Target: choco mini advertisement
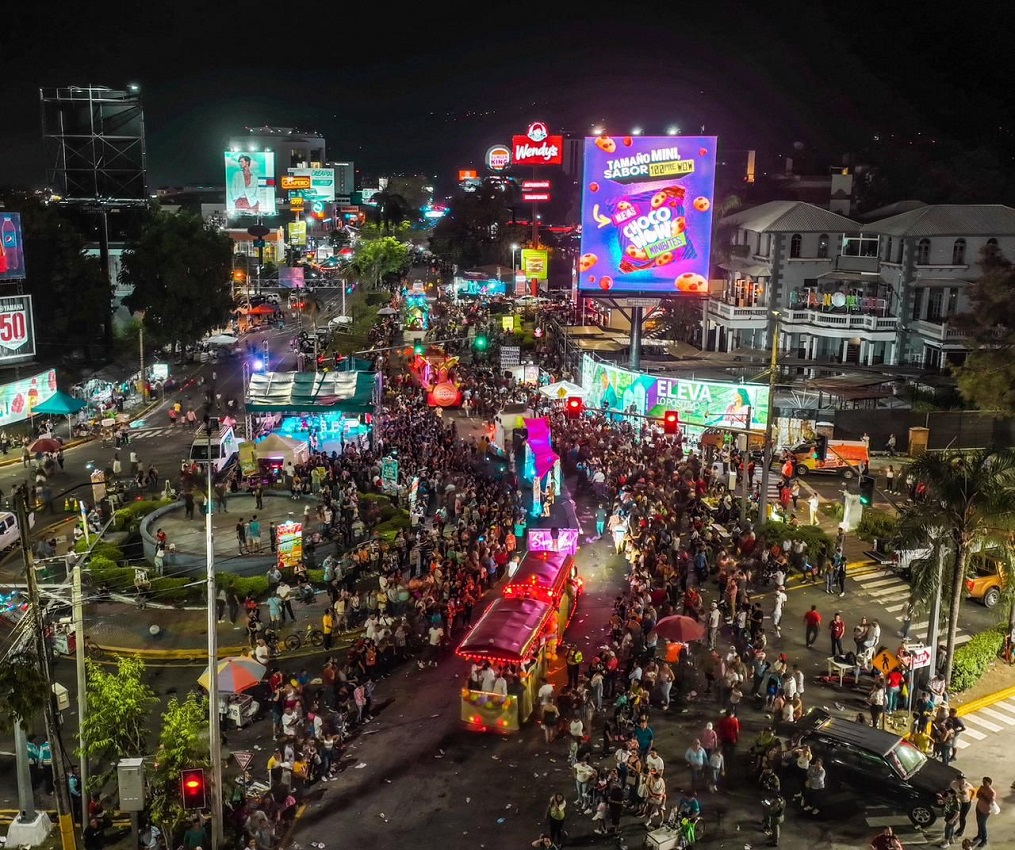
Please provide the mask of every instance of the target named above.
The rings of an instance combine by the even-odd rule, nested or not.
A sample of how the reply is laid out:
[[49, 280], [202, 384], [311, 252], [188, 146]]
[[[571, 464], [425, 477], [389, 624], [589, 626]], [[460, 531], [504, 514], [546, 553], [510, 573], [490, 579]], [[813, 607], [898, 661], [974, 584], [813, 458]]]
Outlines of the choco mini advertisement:
[[585, 138], [581, 250], [579, 261], [579, 288], [585, 292], [658, 296], [707, 295], [717, 139], [711, 136], [617, 137], [601, 135]]

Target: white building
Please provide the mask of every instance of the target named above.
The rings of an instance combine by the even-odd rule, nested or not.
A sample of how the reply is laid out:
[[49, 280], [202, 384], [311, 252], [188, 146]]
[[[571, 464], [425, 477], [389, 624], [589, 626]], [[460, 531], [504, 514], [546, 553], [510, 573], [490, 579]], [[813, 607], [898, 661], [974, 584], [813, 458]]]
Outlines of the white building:
[[925, 206], [865, 225], [804, 202], [774, 201], [727, 216], [719, 226], [733, 241], [728, 256], [717, 258], [724, 284], [722, 293], [711, 296], [705, 308], [705, 347], [710, 350], [769, 349], [771, 324], [778, 320], [780, 356], [811, 362], [874, 365], [903, 363], [937, 369], [947, 362], [960, 362], [966, 351], [961, 333], [948, 325], [948, 318], [968, 308], [965, 289], [979, 274], [977, 262], [981, 248], [992, 240], [1008, 258], [1015, 256], [1015, 209], [997, 205], [955, 205]]

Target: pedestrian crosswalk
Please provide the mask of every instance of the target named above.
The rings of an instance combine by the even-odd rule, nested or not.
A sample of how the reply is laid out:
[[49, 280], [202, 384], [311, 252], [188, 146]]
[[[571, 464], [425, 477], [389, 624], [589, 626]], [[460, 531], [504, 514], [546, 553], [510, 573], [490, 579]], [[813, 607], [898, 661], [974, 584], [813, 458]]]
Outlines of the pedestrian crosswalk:
[[943, 837], [943, 828], [939, 822], [926, 829], [919, 829], [913, 826], [906, 813], [888, 806], [874, 805], [864, 807], [864, 815], [867, 826], [875, 829], [882, 830], [887, 826], [891, 826], [895, 835], [900, 839], [902, 846], [906, 848], [922, 845], [939, 844]]
[[960, 751], [970, 746], [973, 742], [983, 740], [991, 734], [995, 734], [1015, 726], [1015, 697], [997, 702], [967, 714], [962, 714], [961, 718], [967, 728], [959, 736], [956, 742], [956, 749]]
[[[876, 564], [863, 564], [858, 566], [851, 566], [847, 575], [858, 585], [859, 590], [874, 598], [889, 613], [892, 630], [883, 623], [883, 635], [888, 638], [892, 632], [901, 630], [904, 618], [904, 612], [911, 593], [910, 586], [889, 568]], [[927, 642], [929, 635], [929, 612], [925, 611], [920, 614], [920, 620], [914, 619], [910, 626], [909, 635], [911, 639]], [[956, 635], [956, 646], [962, 645], [973, 637], [960, 627]]]
[[[189, 434], [192, 436], [194, 432], [184, 426], [171, 426], [144, 428], [137, 428], [129, 430], [129, 437], [130, 441], [140, 440], [161, 439], [182, 434]], [[234, 427], [234, 431], [238, 439], [243, 439], [242, 428], [238, 422]]]

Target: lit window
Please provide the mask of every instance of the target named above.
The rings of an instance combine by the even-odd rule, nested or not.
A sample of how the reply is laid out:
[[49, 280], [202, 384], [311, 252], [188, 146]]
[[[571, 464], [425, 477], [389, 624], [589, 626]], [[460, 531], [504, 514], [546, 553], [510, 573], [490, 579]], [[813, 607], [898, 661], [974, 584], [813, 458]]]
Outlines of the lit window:
[[828, 256], [829, 238], [828, 234], [821, 234], [818, 242], [817, 257], [825, 260]]

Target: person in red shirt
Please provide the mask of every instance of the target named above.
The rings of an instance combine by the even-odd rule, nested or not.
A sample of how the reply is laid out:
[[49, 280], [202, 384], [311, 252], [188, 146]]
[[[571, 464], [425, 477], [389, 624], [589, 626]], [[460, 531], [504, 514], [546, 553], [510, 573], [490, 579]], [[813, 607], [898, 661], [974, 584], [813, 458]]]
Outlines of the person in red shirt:
[[886, 684], [886, 710], [888, 714], [892, 714], [898, 707], [902, 688], [905, 681], [905, 677], [899, 669], [894, 669], [889, 672], [885, 678]]
[[723, 710], [715, 729], [716, 733], [723, 755], [726, 764], [733, 764], [736, 747], [740, 739], [741, 726], [738, 718], [727, 710]]
[[884, 832], [874, 837], [871, 842], [870, 846], [871, 850], [904, 850], [903, 846], [899, 838], [895, 835], [892, 827], [889, 826], [884, 828]]
[[831, 641], [831, 649], [833, 657], [844, 655], [842, 640], [845, 630], [845, 625], [840, 612], [836, 612], [832, 620], [829, 624], [829, 633]]
[[817, 609], [816, 605], [812, 605], [809, 611], [804, 614], [805, 630], [805, 644], [807, 648], [811, 647], [817, 638], [822, 620], [821, 616]]

